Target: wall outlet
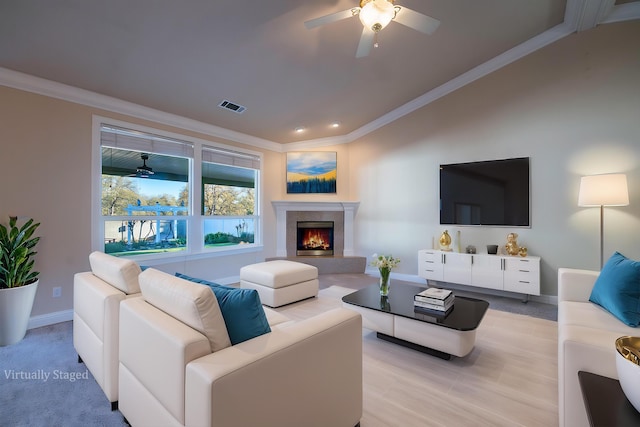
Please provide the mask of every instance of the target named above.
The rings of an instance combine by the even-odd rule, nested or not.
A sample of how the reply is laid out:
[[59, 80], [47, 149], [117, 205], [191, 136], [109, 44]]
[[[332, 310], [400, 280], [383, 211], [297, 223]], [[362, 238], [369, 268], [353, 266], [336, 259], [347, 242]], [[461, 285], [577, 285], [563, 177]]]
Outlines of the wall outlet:
[[53, 290], [53, 297], [56, 298], [61, 297], [61, 287], [54, 287]]

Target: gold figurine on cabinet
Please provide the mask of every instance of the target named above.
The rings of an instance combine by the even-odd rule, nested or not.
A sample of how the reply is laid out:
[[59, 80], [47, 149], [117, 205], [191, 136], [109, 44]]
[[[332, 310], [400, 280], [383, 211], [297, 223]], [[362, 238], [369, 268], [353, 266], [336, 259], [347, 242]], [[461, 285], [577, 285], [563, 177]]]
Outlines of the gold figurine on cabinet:
[[448, 232], [448, 230], [445, 230], [440, 237], [439, 241], [441, 250], [445, 251], [449, 251], [453, 250], [450, 247], [452, 241], [450, 236]]
[[517, 239], [518, 235], [517, 233], [509, 233], [507, 237], [507, 242], [505, 246], [505, 249], [508, 255], [518, 255], [520, 251], [520, 249], [517, 243]]

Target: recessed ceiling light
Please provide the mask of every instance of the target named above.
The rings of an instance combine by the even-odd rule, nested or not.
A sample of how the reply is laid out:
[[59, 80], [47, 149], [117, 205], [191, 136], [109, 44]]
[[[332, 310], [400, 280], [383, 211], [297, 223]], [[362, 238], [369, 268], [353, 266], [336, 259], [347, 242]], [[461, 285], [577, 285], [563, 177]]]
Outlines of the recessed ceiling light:
[[297, 127], [295, 129], [296, 134], [297, 133], [301, 133], [305, 131], [305, 128], [301, 126]]
[[330, 127], [334, 128], [338, 128], [341, 124], [339, 121], [335, 121], [330, 124]]

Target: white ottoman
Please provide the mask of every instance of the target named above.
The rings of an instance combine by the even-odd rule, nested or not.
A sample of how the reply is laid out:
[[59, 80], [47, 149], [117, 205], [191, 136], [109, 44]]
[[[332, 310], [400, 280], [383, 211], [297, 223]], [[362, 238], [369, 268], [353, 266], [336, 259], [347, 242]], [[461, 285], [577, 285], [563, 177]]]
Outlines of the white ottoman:
[[240, 271], [240, 287], [257, 290], [262, 304], [272, 307], [276, 307], [317, 296], [319, 286], [317, 267], [302, 263], [285, 260], [276, 260], [243, 266]]

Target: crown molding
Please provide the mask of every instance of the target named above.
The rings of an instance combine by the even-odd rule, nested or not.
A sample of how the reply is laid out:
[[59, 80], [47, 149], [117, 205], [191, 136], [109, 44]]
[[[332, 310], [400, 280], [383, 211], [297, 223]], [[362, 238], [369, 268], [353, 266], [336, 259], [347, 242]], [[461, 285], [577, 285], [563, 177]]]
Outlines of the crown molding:
[[322, 138], [310, 140], [303, 141], [299, 141], [291, 143], [282, 144], [282, 151], [286, 152], [329, 146], [345, 144], [351, 142], [356, 138], [352, 138], [348, 134], [332, 137]]
[[474, 68], [403, 105], [358, 129], [347, 135], [347, 141], [349, 142], [362, 137], [421, 108], [458, 89], [507, 65], [574, 32], [563, 23], [553, 28], [544, 32]]
[[275, 152], [283, 152], [346, 144], [354, 141], [425, 106], [450, 93], [515, 61], [573, 33], [595, 27], [598, 23], [612, 23], [636, 19], [640, 19], [640, 1], [615, 6], [613, 0], [567, 0], [564, 22], [532, 38], [447, 82], [361, 127], [345, 135], [283, 144], [234, 131], [188, 118], [154, 109], [93, 92], [0, 67], [0, 85], [14, 88], [137, 118], [167, 125]]
[[593, 28], [605, 18], [612, 10], [614, 6], [615, 0], [568, 0], [565, 15], [565, 21], [570, 27], [577, 31], [583, 31]]
[[[428, 92], [344, 136], [342, 139], [333, 139], [335, 144], [352, 142], [427, 105], [448, 94], [513, 62], [565, 37], [577, 31], [587, 29], [587, 19], [584, 14], [589, 13], [589, 24], [592, 28], [597, 24], [596, 19], [602, 23], [612, 23], [640, 18], [640, 2], [630, 3], [614, 6], [614, 0], [567, 0], [564, 22], [534, 37]], [[321, 145], [315, 145], [313, 140], [305, 141], [305, 148], [309, 148], [326, 145], [327, 140], [315, 140], [320, 141]], [[287, 147], [297, 143], [283, 144]]]
[[0, 67], [0, 85], [22, 90], [115, 113], [127, 115], [133, 117], [204, 134], [206, 135], [273, 151], [282, 151], [281, 144], [241, 133], [174, 114], [165, 112], [108, 96], [71, 86]]
[[631, 20], [640, 19], [640, 2], [633, 2], [619, 5], [614, 7], [609, 15], [603, 19], [602, 23], [612, 23], [626, 21]]

